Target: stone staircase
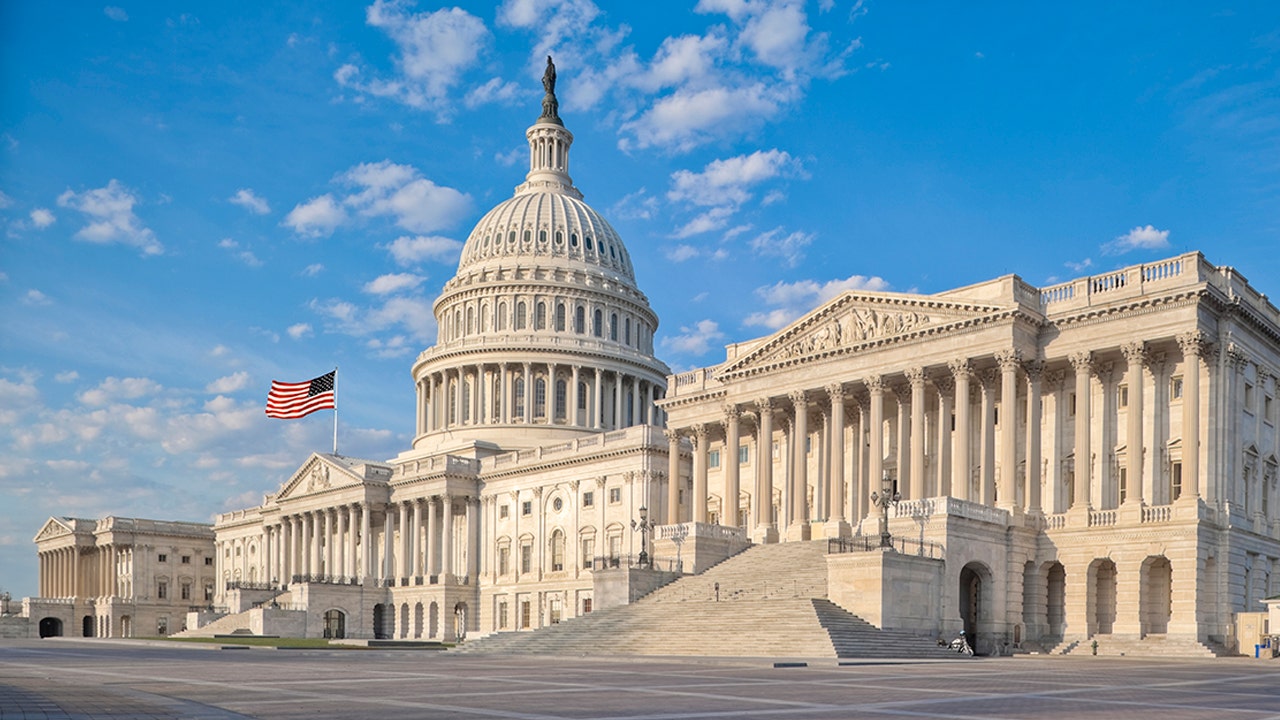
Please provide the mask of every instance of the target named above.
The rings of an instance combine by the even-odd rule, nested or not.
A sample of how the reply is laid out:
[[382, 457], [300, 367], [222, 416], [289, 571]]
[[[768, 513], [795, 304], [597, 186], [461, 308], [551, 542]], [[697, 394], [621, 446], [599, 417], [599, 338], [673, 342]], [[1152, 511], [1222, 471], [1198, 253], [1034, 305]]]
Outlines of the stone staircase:
[[1194, 658], [1222, 657], [1228, 654], [1225, 649], [1201, 642], [1182, 638], [1172, 638], [1162, 635], [1149, 635], [1143, 638], [1121, 637], [1106, 635], [1096, 635], [1091, 639], [1065, 642], [1052, 649], [1049, 654], [1074, 655], [1093, 655], [1092, 642], [1097, 641], [1097, 656], [1177, 657]]
[[[188, 629], [171, 635], [178, 638], [210, 638], [223, 635], [253, 635], [250, 626], [250, 613], [247, 611], [229, 614], [199, 628]], [[271, 600], [287, 607], [292, 602], [292, 593], [286, 589]]]
[[839, 657], [956, 659], [956, 654], [937, 646], [936, 641], [905, 632], [881, 631], [827, 600], [825, 541], [754, 546], [698, 575], [682, 578], [633, 604], [609, 608], [534, 631], [500, 633], [469, 641], [454, 652], [568, 655], [596, 655], [601, 654], [835, 658]]

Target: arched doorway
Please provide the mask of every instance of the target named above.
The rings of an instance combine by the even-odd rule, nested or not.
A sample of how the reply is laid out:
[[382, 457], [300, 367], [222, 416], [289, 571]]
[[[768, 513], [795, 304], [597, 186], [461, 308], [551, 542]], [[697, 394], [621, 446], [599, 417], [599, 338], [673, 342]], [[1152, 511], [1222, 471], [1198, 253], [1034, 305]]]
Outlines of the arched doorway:
[[428, 613], [428, 637], [433, 638], [438, 637], [440, 631], [439, 622], [439, 604], [433, 601], [429, 604]]
[[986, 629], [984, 625], [990, 613], [989, 605], [991, 598], [991, 572], [982, 562], [970, 562], [961, 569], [959, 577], [959, 592], [958, 607], [964, 632], [976, 652], [979, 648], [979, 642], [983, 640], [979, 633]]
[[423, 637], [424, 621], [424, 607], [422, 602], [417, 602], [414, 607], [414, 623], [413, 638], [419, 638]]
[[1046, 615], [1047, 633], [1052, 641], [1058, 642], [1062, 640], [1065, 630], [1065, 621], [1066, 575], [1064, 566], [1056, 561], [1049, 564], [1046, 571]]
[[84, 615], [82, 622], [82, 637], [91, 638], [95, 636], [95, 620], [93, 616], [89, 615]]
[[383, 604], [379, 603], [374, 605], [373, 612], [373, 629], [375, 639], [388, 639], [389, 635], [387, 624], [388, 616], [387, 607]]
[[127, 615], [123, 615], [120, 619], [120, 637], [127, 638], [132, 637], [132, 625], [131, 616]]
[[1143, 563], [1141, 574], [1141, 590], [1142, 632], [1144, 636], [1150, 634], [1167, 634], [1171, 612], [1172, 569], [1169, 560], [1163, 556], [1148, 557]]
[[410, 608], [407, 602], [401, 604], [399, 617], [398, 634], [399, 638], [407, 638], [409, 634], [409, 628]]
[[1090, 598], [1091, 623], [1090, 634], [1112, 634], [1116, 613], [1116, 594], [1117, 572], [1115, 563], [1109, 558], [1094, 560], [1090, 567], [1090, 578], [1093, 591]]
[[465, 640], [467, 625], [467, 606], [465, 602], [460, 602], [454, 607], [455, 637], [460, 641]]
[[[1022, 624], [1029, 638], [1038, 638], [1047, 630], [1043, 627], [1046, 614], [1045, 605], [1045, 582], [1043, 577], [1034, 561], [1028, 561], [1024, 564], [1023, 573]], [[1019, 643], [1021, 637], [1016, 637], [1015, 646]], [[1020, 626], [1015, 626], [1014, 631], [1018, 632]]]
[[59, 618], [47, 617], [40, 620], [39, 625], [39, 637], [43, 638], [48, 637], [61, 637], [63, 634], [63, 623]]
[[324, 622], [323, 637], [331, 639], [341, 639], [345, 638], [345, 613], [338, 609], [330, 609], [325, 612], [324, 617]]

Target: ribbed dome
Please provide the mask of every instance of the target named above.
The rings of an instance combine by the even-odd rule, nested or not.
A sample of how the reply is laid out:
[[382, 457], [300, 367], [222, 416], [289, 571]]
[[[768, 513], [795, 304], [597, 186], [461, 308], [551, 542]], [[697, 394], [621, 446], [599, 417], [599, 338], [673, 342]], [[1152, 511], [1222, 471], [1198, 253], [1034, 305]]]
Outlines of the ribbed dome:
[[586, 266], [605, 269], [631, 283], [635, 283], [631, 260], [618, 234], [603, 217], [579, 198], [564, 192], [523, 186], [517, 195], [491, 209], [472, 230], [462, 252], [457, 275], [463, 275], [479, 269], [545, 264], [550, 257], [570, 260], [570, 266], [580, 263]]

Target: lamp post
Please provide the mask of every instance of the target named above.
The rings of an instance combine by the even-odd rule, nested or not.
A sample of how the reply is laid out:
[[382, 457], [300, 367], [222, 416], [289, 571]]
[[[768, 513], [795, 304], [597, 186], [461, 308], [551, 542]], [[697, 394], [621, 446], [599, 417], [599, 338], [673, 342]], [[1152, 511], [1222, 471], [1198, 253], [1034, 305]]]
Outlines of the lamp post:
[[639, 521], [632, 519], [631, 524], [632, 531], [639, 530], [641, 534], [641, 551], [639, 555], [639, 566], [643, 568], [650, 568], [650, 559], [647, 550], [647, 538], [650, 531], [655, 527], [655, 523], [649, 519], [646, 506], [641, 506], [638, 511], [639, 515]]
[[882, 478], [882, 493], [872, 492], [871, 497], [872, 503], [880, 509], [879, 527], [880, 535], [880, 547], [892, 549], [892, 538], [888, 528], [888, 515], [889, 507], [900, 501], [900, 494], [893, 491], [893, 484], [891, 476], [886, 473]]

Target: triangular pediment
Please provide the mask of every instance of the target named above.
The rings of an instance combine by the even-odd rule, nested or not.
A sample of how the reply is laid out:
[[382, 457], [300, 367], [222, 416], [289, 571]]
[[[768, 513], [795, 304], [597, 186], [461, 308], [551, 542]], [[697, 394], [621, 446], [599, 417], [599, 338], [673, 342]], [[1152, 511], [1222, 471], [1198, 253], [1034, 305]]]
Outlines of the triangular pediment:
[[320, 493], [335, 488], [360, 485], [363, 478], [341, 463], [331, 461], [328, 456], [314, 452], [299, 468], [283, 486], [276, 496], [276, 501]]
[[934, 333], [952, 326], [958, 327], [995, 318], [1013, 310], [1003, 306], [942, 299], [935, 296], [863, 291], [847, 291], [760, 342], [750, 351], [719, 368], [716, 375], [722, 377], [811, 357], [819, 357], [902, 340], [924, 333]]
[[74, 533], [74, 529], [70, 523], [66, 519], [54, 517], [50, 517], [37, 533], [33, 541], [37, 543], [46, 540]]

